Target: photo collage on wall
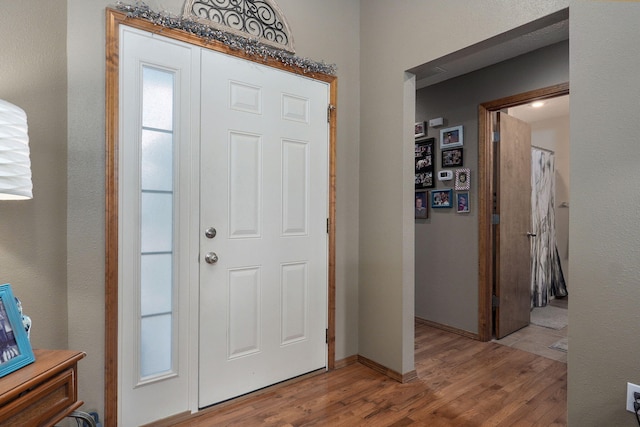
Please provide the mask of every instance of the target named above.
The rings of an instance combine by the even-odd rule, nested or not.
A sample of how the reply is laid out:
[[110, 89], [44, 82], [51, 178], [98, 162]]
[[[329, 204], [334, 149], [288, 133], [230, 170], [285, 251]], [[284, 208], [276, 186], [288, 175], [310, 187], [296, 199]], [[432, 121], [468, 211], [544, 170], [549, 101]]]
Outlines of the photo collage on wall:
[[416, 140], [414, 160], [415, 160], [415, 188], [416, 192], [415, 205], [415, 218], [424, 219], [428, 218], [428, 203], [426, 189], [433, 188], [435, 184], [434, 177], [434, 148], [435, 138], [428, 138], [424, 139]]
[[416, 141], [415, 146], [415, 190], [422, 190], [434, 187], [433, 165], [434, 155], [434, 147], [435, 137], [422, 140]]
[[[470, 189], [471, 173], [469, 168], [464, 168], [464, 147], [463, 126], [456, 126], [440, 130], [440, 165], [442, 169], [439, 173], [434, 165], [436, 156], [435, 148], [436, 138], [427, 136], [426, 122], [416, 122], [415, 130], [415, 219], [429, 219], [429, 207], [434, 209], [447, 208], [455, 208], [455, 212], [461, 214], [470, 213]], [[440, 181], [445, 188], [436, 190], [436, 181]], [[452, 188], [445, 187], [453, 187], [456, 191], [454, 195]], [[453, 171], [446, 169], [457, 168]]]

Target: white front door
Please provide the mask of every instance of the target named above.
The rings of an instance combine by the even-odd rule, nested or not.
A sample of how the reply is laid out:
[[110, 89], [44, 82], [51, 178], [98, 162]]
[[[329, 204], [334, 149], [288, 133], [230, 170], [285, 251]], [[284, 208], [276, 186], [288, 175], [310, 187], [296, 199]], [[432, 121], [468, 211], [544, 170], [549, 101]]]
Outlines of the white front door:
[[202, 50], [202, 61], [200, 223], [201, 227], [200, 252], [199, 407], [204, 407], [326, 366], [327, 357], [325, 335], [327, 325], [328, 241], [327, 227], [328, 205], [328, 134], [327, 111], [329, 91], [328, 84], [212, 51]]
[[[140, 425], [222, 401], [326, 366], [327, 348], [328, 237], [326, 224], [328, 213], [328, 84], [138, 30], [120, 26], [120, 130], [118, 196], [119, 369], [118, 388], [119, 425]], [[204, 261], [207, 252], [216, 252], [219, 260], [211, 265]], [[216, 237], [205, 237], [205, 229], [215, 227]]]

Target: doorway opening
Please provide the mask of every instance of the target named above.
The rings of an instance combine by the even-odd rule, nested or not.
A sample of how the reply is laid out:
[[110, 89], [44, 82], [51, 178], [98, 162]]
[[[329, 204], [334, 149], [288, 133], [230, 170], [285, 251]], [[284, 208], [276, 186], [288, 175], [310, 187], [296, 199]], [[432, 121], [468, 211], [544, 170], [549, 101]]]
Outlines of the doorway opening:
[[478, 169], [479, 181], [478, 193], [479, 217], [479, 263], [480, 267], [479, 284], [479, 338], [484, 341], [490, 340], [494, 334], [494, 308], [494, 284], [496, 280], [497, 271], [494, 257], [497, 250], [495, 236], [495, 223], [493, 225], [494, 203], [497, 192], [495, 171], [496, 153], [493, 142], [493, 135], [494, 129], [493, 114], [506, 109], [530, 103], [537, 100], [545, 100], [569, 94], [569, 83], [564, 83], [558, 85], [531, 91], [481, 104], [479, 108], [479, 136], [478, 141], [479, 165]]
[[[537, 97], [541, 94], [536, 91], [525, 94], [530, 97], [516, 106], [497, 106], [497, 110], [505, 112], [510, 116], [529, 125], [531, 161], [531, 256], [529, 302], [523, 309], [530, 317], [525, 326], [514, 331], [500, 331], [496, 324], [501, 318], [500, 307], [492, 307], [492, 336], [495, 342], [566, 363], [567, 359], [568, 301], [567, 285], [564, 273], [568, 264], [568, 208], [569, 134], [568, 95], [548, 97], [549, 92], [559, 91], [568, 94], [568, 85], [564, 87], [542, 90], [542, 98]], [[494, 264], [497, 283], [500, 277], [500, 262]], [[494, 289], [491, 295], [493, 303], [498, 292], [494, 281]], [[498, 247], [493, 249], [500, 252], [498, 239], [491, 239]], [[542, 107], [533, 107], [537, 103], [543, 103]], [[495, 199], [500, 200], [500, 188]]]
[[[453, 180], [441, 182], [437, 174], [441, 169], [440, 129], [463, 125], [464, 130], [463, 163], [459, 168], [470, 168], [469, 213], [457, 212], [457, 205], [449, 210], [428, 208], [427, 219], [415, 219], [415, 317], [433, 326], [483, 341], [491, 341], [493, 333], [492, 288], [494, 273], [492, 250], [490, 245], [493, 197], [493, 173], [487, 172], [493, 164], [493, 146], [480, 141], [491, 133], [491, 117], [479, 118], [478, 106], [482, 104], [492, 112], [527, 103], [528, 97], [549, 99], [568, 92], [568, 64], [568, 10], [518, 29], [519, 34], [501, 34], [502, 40], [511, 38], [514, 43], [517, 38], [544, 28], [559, 38], [532, 50], [522, 51], [516, 56], [485, 63], [479, 68], [465, 69], [463, 73], [450, 74], [449, 61], [454, 69], [465, 58], [483, 57], [486, 62], [492, 44], [500, 45], [499, 40], [487, 40], [480, 46], [472, 46], [463, 51], [424, 64], [408, 71], [416, 74], [415, 122], [424, 126], [427, 138], [435, 137], [434, 176], [434, 189], [454, 189], [453, 195], [458, 196]], [[501, 96], [507, 97], [485, 104], [486, 99], [495, 99]], [[432, 189], [427, 189], [428, 201]]]

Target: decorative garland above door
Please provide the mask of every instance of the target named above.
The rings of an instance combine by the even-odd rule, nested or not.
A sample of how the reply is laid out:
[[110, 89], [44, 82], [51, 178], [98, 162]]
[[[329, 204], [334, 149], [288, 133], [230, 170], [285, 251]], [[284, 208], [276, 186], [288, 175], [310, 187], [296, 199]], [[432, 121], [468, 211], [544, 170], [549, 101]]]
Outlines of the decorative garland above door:
[[217, 41], [251, 56], [276, 59], [285, 65], [299, 68], [306, 73], [318, 73], [335, 76], [337, 71], [336, 65], [298, 57], [293, 54], [293, 39], [282, 13], [272, 0], [186, 0], [183, 17], [172, 16], [165, 12], [155, 12], [143, 2], [138, 1], [133, 6], [119, 1], [116, 5], [116, 9], [126, 13], [128, 17], [144, 19], [160, 27], [182, 30], [208, 41]]

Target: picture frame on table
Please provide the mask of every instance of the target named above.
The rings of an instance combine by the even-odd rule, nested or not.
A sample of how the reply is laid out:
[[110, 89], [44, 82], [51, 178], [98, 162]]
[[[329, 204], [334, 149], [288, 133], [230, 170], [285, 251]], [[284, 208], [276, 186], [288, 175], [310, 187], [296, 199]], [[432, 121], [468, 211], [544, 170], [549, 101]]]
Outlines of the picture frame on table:
[[427, 199], [428, 193], [425, 191], [421, 192], [415, 192], [415, 219], [428, 219], [428, 201]]
[[463, 125], [442, 129], [440, 131], [440, 149], [445, 150], [451, 148], [463, 146], [464, 141], [463, 132]]
[[22, 316], [19, 311], [16, 300], [9, 284], [0, 285], [0, 377], [3, 377], [35, 361], [34, 355], [22, 321]]
[[435, 138], [427, 138], [425, 139], [417, 140], [415, 143], [415, 190], [418, 191], [435, 187], [434, 170], [434, 150]]
[[416, 122], [415, 124], [414, 137], [418, 138], [426, 136], [426, 124], [423, 120], [422, 122]]
[[458, 167], [463, 166], [464, 162], [463, 157], [463, 148], [456, 148], [444, 151], [441, 151], [441, 164], [443, 168], [447, 168]]
[[431, 190], [431, 208], [450, 208], [453, 206], [452, 195], [452, 189], [448, 189], [444, 190]]
[[470, 190], [470, 169], [465, 168], [463, 169], [457, 169], [455, 172], [455, 190]]
[[469, 213], [470, 211], [470, 205], [469, 192], [457, 192], [456, 195], [456, 212], [459, 213]]

